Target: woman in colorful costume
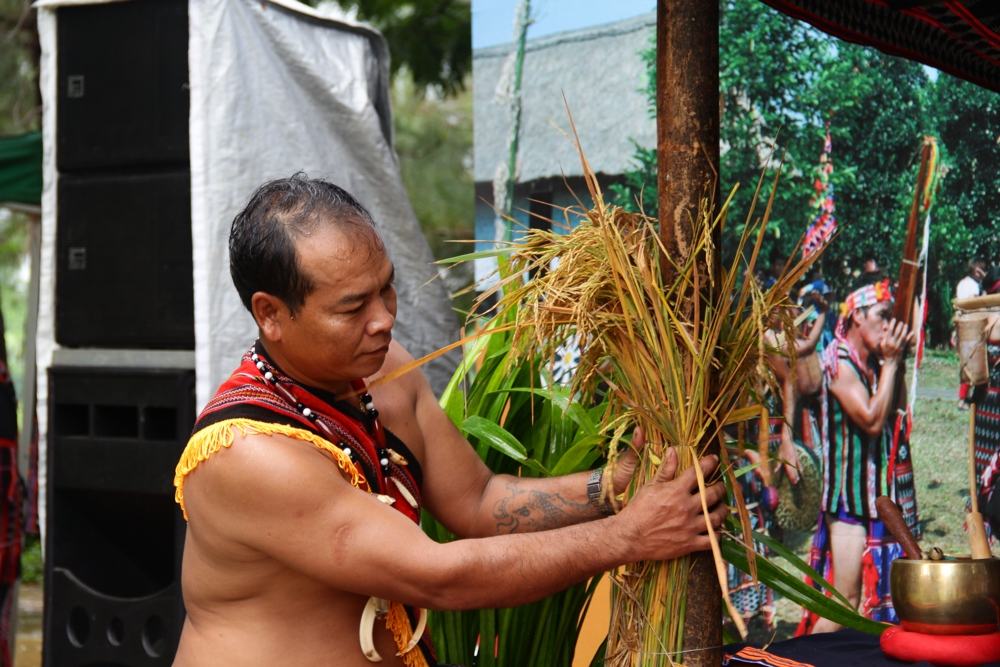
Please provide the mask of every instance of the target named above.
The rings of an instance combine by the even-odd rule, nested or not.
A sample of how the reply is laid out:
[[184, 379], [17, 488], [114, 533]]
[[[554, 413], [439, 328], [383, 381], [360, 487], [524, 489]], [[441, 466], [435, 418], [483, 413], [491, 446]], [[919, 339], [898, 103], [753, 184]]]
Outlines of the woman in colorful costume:
[[[971, 388], [968, 396], [975, 414], [974, 440], [976, 484], [980, 511], [984, 516], [986, 531], [990, 544], [995, 543], [1000, 525], [1000, 315], [992, 313], [988, 316], [985, 329], [987, 333], [986, 351], [989, 376], [987, 383]], [[994, 270], [988, 281], [987, 294], [1000, 294], [1000, 279]], [[967, 508], [971, 509], [971, 499], [967, 503]]]
[[[891, 431], [894, 424], [896, 375], [905, 372], [903, 352], [912, 339], [907, 324], [892, 319], [892, 296], [888, 280], [855, 289], [842, 304], [835, 343], [828, 347], [823, 361], [825, 380], [823, 403], [826, 413], [821, 424], [822, 432], [824, 491], [820, 516], [810, 555], [811, 566], [835, 586], [864, 615], [876, 620], [895, 621], [888, 588], [889, 565], [903, 553], [876, 515], [875, 500], [879, 495], [896, 495], [889, 465], [893, 455]], [[838, 630], [836, 624], [806, 612], [796, 634]]]
[[[538, 480], [492, 474], [442, 411], [421, 373], [404, 371], [414, 360], [391, 336], [396, 312], [393, 265], [367, 211], [348, 193], [329, 183], [297, 176], [262, 185], [234, 221], [230, 239], [231, 274], [258, 327], [259, 339], [202, 413], [175, 472], [176, 497], [188, 522], [182, 569], [182, 590], [187, 613], [174, 666], [329, 665], [360, 667], [372, 662], [411, 667], [434, 665], [434, 657], [421, 640], [425, 608], [458, 609], [511, 606], [530, 602], [627, 562], [672, 558], [709, 547], [694, 468], [673, 477], [677, 459], [670, 449], [656, 479], [646, 485], [616, 514], [606, 499], [623, 492], [635, 469], [635, 452], [626, 452], [613, 472], [595, 471]], [[417, 526], [422, 505], [455, 534], [469, 538], [438, 545]], [[707, 489], [710, 522], [717, 528], [727, 515], [721, 483]], [[711, 477], [718, 461], [710, 457], [701, 461], [702, 474]]]

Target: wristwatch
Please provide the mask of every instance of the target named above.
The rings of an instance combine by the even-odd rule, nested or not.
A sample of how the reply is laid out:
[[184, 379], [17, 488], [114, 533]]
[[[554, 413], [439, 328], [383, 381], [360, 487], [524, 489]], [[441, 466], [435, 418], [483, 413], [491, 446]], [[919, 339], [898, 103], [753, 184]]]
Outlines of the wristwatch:
[[614, 509], [610, 502], [603, 499], [602, 494], [603, 477], [605, 468], [601, 467], [591, 471], [587, 484], [587, 496], [589, 504], [602, 516], [608, 516], [614, 514]]

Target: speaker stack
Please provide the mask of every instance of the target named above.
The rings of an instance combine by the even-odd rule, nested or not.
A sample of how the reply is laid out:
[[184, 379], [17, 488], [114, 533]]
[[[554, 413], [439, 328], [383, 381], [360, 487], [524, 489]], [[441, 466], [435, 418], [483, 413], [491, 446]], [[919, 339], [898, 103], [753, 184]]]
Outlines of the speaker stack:
[[49, 370], [49, 408], [43, 661], [47, 667], [113, 665], [141, 667], [171, 664], [183, 620], [179, 575], [184, 526], [172, 498], [172, 472], [194, 420], [193, 307], [188, 140], [187, 2], [180, 0], [134, 0], [102, 4], [66, 6], [56, 9], [57, 55], [56, 162], [57, 166], [55, 338], [60, 347]]

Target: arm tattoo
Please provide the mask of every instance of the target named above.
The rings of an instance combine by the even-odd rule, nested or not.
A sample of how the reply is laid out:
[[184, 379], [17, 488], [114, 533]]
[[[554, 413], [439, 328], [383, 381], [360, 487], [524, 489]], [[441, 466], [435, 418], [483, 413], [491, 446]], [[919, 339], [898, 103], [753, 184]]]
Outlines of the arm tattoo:
[[493, 515], [496, 522], [496, 534], [505, 534], [546, 530], [573, 524], [586, 519], [593, 518], [593, 509], [588, 502], [574, 502], [566, 500], [561, 494], [541, 491], [521, 489], [517, 481], [506, 482], [507, 493], [494, 505]]

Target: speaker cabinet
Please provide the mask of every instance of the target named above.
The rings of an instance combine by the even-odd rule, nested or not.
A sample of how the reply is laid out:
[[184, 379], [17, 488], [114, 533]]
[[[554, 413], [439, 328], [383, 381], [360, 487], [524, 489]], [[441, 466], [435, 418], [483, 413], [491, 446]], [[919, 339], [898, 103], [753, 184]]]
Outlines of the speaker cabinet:
[[61, 172], [129, 166], [162, 165], [186, 166], [188, 162], [188, 25], [187, 2], [179, 0], [142, 0], [62, 7], [57, 10], [57, 167]]
[[190, 220], [190, 178], [188, 170], [139, 173], [63, 174], [58, 181], [55, 339], [63, 346], [78, 347], [158, 349], [194, 349], [192, 254]]
[[44, 650], [45, 667], [81, 667], [93, 665], [168, 666], [172, 661], [184, 618], [179, 579], [184, 530], [183, 520], [173, 500], [173, 472], [194, 421], [194, 372], [190, 370], [54, 367], [49, 370], [50, 412], [46, 530]]

